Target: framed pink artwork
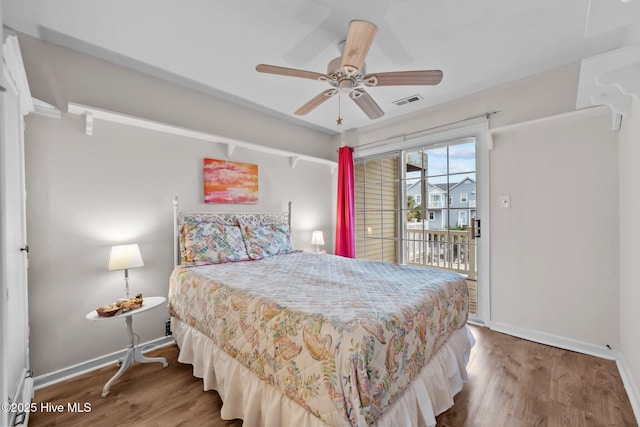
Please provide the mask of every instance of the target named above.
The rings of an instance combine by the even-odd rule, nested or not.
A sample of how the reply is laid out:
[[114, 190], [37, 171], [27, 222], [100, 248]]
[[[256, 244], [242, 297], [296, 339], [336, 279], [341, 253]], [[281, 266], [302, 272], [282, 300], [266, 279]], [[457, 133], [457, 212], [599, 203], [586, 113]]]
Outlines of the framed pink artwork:
[[205, 158], [203, 162], [204, 188], [204, 199], [205, 203], [248, 204], [254, 204], [258, 203], [258, 165], [252, 164]]

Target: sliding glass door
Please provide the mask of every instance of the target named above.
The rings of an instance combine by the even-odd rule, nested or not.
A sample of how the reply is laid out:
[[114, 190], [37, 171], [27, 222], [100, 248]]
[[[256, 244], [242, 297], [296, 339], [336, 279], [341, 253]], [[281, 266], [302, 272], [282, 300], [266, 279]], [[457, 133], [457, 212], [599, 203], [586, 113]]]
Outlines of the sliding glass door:
[[489, 317], [488, 274], [482, 269], [488, 269], [488, 236], [480, 239], [476, 221], [482, 212], [488, 222], [488, 146], [483, 127], [481, 125], [416, 139], [410, 144], [377, 148], [373, 150], [355, 150], [356, 258], [443, 269], [459, 273], [466, 278], [470, 292], [470, 318], [480, 322]]

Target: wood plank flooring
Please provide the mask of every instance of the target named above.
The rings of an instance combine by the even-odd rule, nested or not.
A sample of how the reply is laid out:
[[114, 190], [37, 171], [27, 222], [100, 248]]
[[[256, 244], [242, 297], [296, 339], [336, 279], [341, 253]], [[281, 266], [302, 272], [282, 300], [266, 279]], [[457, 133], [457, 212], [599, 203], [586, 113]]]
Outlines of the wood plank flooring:
[[[471, 326], [477, 343], [472, 352], [468, 367], [470, 380], [456, 397], [454, 406], [438, 417], [438, 427], [566, 426], [571, 427], [612, 426], [638, 426], [614, 362], [538, 344], [501, 334], [482, 327]], [[110, 397], [100, 397], [103, 385], [116, 371], [116, 367], [109, 367], [36, 391], [34, 401], [39, 409], [42, 404], [63, 405], [64, 411], [60, 413], [40, 411], [31, 414], [29, 425], [33, 427], [44, 426], [81, 426], [104, 427], [127, 426], [180, 426], [241, 427], [241, 420], [226, 421], [220, 418], [221, 401], [217, 393], [212, 391], [202, 392], [202, 380], [193, 377], [191, 367], [177, 362], [178, 349], [172, 345], [149, 354], [166, 357], [170, 367], [164, 368], [159, 364], [135, 364], [112, 386]], [[90, 412], [72, 413], [67, 410], [69, 403], [90, 403]]]
[[454, 406], [438, 417], [438, 427], [481, 426], [564, 426], [571, 427], [612, 426], [637, 426], [631, 406], [614, 361], [607, 360], [543, 345], [520, 339], [479, 327], [471, 327], [477, 342], [472, 352], [468, 368], [470, 381], [456, 397]]

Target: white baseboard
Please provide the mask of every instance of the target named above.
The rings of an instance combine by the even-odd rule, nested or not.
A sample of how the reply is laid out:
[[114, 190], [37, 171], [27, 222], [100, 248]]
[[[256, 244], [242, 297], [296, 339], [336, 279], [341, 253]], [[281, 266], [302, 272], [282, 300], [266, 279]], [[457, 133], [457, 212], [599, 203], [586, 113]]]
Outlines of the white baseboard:
[[623, 356], [618, 350], [614, 350], [607, 347], [599, 346], [546, 333], [519, 328], [497, 322], [492, 321], [485, 325], [495, 331], [527, 340], [564, 349], [615, 361], [637, 421], [640, 425], [640, 394], [638, 391], [638, 387], [633, 378], [630, 374]]
[[[36, 390], [64, 381], [95, 370], [117, 363], [119, 359], [123, 358], [126, 353], [126, 348], [117, 352], [112, 353], [53, 372], [35, 377], [34, 380], [34, 389]], [[174, 344], [175, 340], [172, 335], [159, 338], [138, 345], [142, 353], [146, 353], [153, 350]]]
[[635, 415], [637, 423], [640, 425], [640, 393], [638, 387], [633, 378], [629, 373], [628, 365], [622, 355], [616, 361], [622, 380], [626, 390]]
[[605, 346], [599, 346], [559, 336], [537, 331], [528, 330], [497, 322], [491, 321], [487, 326], [491, 329], [496, 331], [527, 340], [567, 350], [581, 353], [603, 358], [610, 360], [617, 360], [620, 355], [618, 351], [609, 348]]

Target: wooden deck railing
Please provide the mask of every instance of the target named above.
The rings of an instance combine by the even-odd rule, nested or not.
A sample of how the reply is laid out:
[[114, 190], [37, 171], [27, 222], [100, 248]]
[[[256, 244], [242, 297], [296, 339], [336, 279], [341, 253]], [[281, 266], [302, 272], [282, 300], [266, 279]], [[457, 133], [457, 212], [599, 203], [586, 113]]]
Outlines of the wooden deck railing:
[[471, 235], [471, 230], [434, 230], [422, 229], [422, 224], [418, 223], [408, 224], [405, 239], [405, 251], [407, 264], [442, 268], [463, 274], [469, 279], [473, 280], [477, 279], [476, 262], [476, 244]]

